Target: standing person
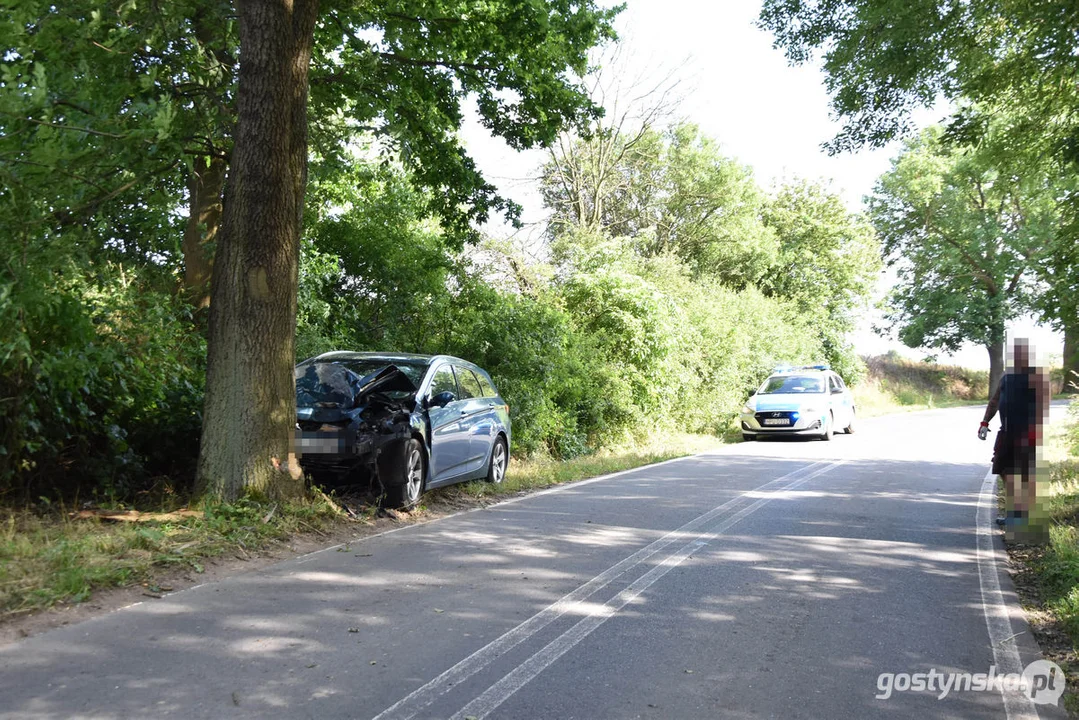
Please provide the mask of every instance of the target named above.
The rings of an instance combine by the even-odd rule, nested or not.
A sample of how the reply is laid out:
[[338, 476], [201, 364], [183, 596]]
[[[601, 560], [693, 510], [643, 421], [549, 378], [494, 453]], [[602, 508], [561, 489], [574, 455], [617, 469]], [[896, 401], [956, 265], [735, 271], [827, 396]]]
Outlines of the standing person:
[[[979, 438], [985, 441], [989, 428], [989, 422], [999, 410], [1001, 418], [1001, 428], [994, 446], [992, 471], [1004, 480], [1006, 514], [996, 521], [1008, 528], [1028, 528], [1031, 510], [1037, 510], [1036, 468], [1038, 450], [1051, 396], [1048, 375], [1031, 364], [1031, 349], [1026, 338], [1016, 338], [1012, 351], [1013, 365], [1002, 377], [989, 402], [978, 431]], [[1020, 482], [1018, 494], [1016, 486], [1017, 475]]]

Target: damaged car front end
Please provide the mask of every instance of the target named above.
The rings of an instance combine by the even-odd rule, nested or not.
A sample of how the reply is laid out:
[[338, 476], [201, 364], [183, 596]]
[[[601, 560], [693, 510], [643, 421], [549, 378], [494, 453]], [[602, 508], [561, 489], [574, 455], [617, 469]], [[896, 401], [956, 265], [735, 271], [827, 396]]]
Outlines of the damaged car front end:
[[373, 482], [378, 480], [378, 460], [383, 450], [393, 443], [407, 440], [415, 434], [426, 435], [420, 418], [415, 418], [417, 382], [425, 369], [418, 363], [400, 366], [391, 361], [321, 357], [299, 364], [295, 371], [297, 399], [296, 452], [306, 473], [318, 482]]
[[407, 508], [416, 504], [425, 489], [478, 479], [501, 483], [508, 465], [511, 435], [509, 407], [499, 394], [489, 374], [476, 365], [452, 356], [340, 352], [330, 352], [305, 361], [296, 366], [297, 417], [294, 450], [306, 475], [318, 484], [369, 484], [384, 505]]

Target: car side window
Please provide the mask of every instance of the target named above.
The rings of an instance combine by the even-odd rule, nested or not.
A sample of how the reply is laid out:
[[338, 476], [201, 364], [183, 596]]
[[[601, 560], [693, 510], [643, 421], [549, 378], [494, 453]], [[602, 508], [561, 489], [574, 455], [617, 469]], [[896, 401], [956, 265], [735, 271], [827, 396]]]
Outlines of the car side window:
[[841, 377], [837, 375], [833, 375], [833, 380], [835, 384], [839, 390], [845, 390], [846, 388], [844, 383]]
[[429, 394], [431, 398], [443, 392], [452, 392], [455, 396], [460, 397], [455, 377], [451, 366], [447, 365], [442, 365], [436, 372], [433, 378]]
[[483, 392], [483, 396], [493, 398], [498, 396], [498, 393], [491, 382], [482, 374], [476, 372], [476, 375], [481, 385]]
[[830, 392], [835, 393], [841, 391], [841, 389], [838, 384], [836, 376], [829, 376], [829, 382]]
[[454, 368], [461, 391], [461, 399], [483, 397], [482, 392], [482, 388], [470, 369], [458, 367]]

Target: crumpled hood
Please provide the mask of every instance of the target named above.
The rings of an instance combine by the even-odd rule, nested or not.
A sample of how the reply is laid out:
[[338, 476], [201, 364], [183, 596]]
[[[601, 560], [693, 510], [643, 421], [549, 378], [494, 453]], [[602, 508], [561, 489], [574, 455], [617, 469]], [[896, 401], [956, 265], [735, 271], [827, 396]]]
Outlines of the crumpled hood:
[[783, 393], [779, 394], [756, 395], [752, 397], [750, 405], [760, 412], [775, 411], [786, 411], [797, 410], [803, 407], [816, 405], [821, 407], [826, 401], [826, 396], [820, 393], [806, 394]]

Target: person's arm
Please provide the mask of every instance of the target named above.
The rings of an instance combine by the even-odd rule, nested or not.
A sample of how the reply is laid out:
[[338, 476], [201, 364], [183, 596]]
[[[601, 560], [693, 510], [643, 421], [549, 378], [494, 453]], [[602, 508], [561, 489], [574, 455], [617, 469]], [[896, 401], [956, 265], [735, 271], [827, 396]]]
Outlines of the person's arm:
[[978, 431], [978, 435], [980, 439], [985, 440], [988, 433], [989, 422], [997, 413], [999, 406], [1001, 391], [1001, 387], [1003, 383], [1003, 375], [991, 396]]

